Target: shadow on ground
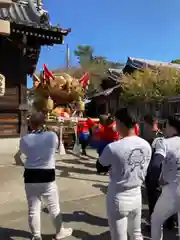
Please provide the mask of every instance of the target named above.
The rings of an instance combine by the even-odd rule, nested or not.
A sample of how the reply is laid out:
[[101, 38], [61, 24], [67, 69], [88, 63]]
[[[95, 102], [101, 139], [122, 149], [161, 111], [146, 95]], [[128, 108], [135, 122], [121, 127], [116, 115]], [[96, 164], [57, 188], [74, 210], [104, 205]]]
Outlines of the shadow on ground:
[[88, 168], [94, 168], [95, 170], [96, 162], [92, 163], [87, 161], [89, 160], [87, 158], [83, 158], [83, 157], [79, 159], [64, 159], [59, 161], [69, 164], [77, 165], [75, 164], [79, 165], [83, 165]]
[[[92, 159], [98, 160], [97, 159], [98, 157], [93, 156], [89, 154], [87, 154], [86, 156], [86, 160], [87, 158]], [[69, 154], [74, 155], [72, 156], [78, 157], [77, 154], [76, 154], [72, 152], [74, 151], [70, 150], [65, 151]], [[83, 156], [80, 157], [85, 158]]]
[[94, 174], [95, 176], [96, 172], [95, 170], [85, 169], [80, 168], [72, 166], [68, 167], [64, 166], [56, 166], [56, 170], [57, 170], [61, 171], [60, 176], [62, 177], [66, 177], [64, 178], [70, 177], [71, 173], [79, 174], [88, 175], [92, 175]]
[[[72, 213], [74, 214], [63, 214], [63, 221], [66, 222], [84, 222], [92, 226], [107, 227], [108, 227], [108, 223], [107, 219], [90, 214], [88, 212], [82, 211], [76, 211]], [[74, 230], [73, 232], [73, 236], [78, 239], [87, 240], [109, 240], [110, 238], [110, 236], [109, 231], [96, 235], [91, 234], [85, 231], [79, 230]]]
[[91, 159], [97, 160], [98, 157], [95, 157], [91, 155], [87, 154], [87, 158], [88, 157]]
[[77, 239], [88, 240], [109, 240], [110, 238], [110, 236], [109, 231], [107, 231], [101, 234], [97, 235], [92, 235], [84, 231], [78, 230], [74, 230], [73, 232], [73, 236], [77, 238]]
[[96, 216], [93, 215], [88, 213], [89, 212], [81, 211], [74, 211], [74, 212], [70, 214], [66, 213], [63, 214], [63, 221], [66, 222], [83, 222], [94, 226], [107, 227], [108, 227], [108, 223], [107, 219]]
[[107, 194], [107, 190], [108, 186], [109, 185], [105, 186], [101, 184], [93, 184], [93, 187], [97, 188], [101, 189], [100, 190], [103, 194]]
[[0, 239], [5, 240], [14, 240], [15, 236], [17, 239], [17, 237], [25, 239], [30, 239], [31, 236], [29, 232], [24, 231], [17, 229], [12, 229], [4, 228], [0, 227]]
[[[84, 211], [76, 211], [71, 214], [67, 213], [63, 214], [63, 221], [67, 223], [74, 222], [80, 223], [83, 222], [89, 225], [96, 227], [96, 226], [101, 227], [108, 227], [108, 222], [106, 218], [104, 218], [96, 216]], [[18, 229], [14, 229], [4, 228], [0, 227], [0, 239], [3, 240], [13, 240], [18, 239], [29, 240], [31, 236], [29, 232], [20, 230]], [[73, 237], [78, 239], [87, 240], [106, 240], [110, 239], [110, 236], [109, 231], [104, 232], [100, 234], [92, 234], [88, 232], [78, 229], [74, 229], [73, 232]], [[170, 240], [168, 239], [178, 240], [177, 232], [177, 228], [176, 230], [170, 231], [165, 230], [164, 235], [164, 240]], [[142, 223], [142, 230], [144, 238], [142, 239], [146, 240], [150, 240], [150, 234], [149, 230], [146, 229], [147, 225], [146, 223]], [[44, 240], [51, 240], [53, 236], [51, 235], [42, 235], [43, 239]], [[143, 211], [143, 218], [147, 218], [148, 211]]]
[[[13, 229], [5, 228], [0, 227], [0, 239], [3, 240], [13, 240], [17, 239], [19, 240], [21, 239], [26, 240], [30, 240], [32, 237], [30, 233], [29, 232], [17, 229]], [[51, 239], [55, 236], [51, 234], [42, 234], [42, 239], [45, 240], [53, 240]]]

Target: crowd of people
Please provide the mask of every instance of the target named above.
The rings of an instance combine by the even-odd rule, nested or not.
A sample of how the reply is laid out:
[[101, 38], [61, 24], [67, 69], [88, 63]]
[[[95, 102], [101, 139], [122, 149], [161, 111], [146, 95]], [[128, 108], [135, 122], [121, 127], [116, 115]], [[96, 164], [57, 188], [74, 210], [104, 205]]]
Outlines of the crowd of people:
[[[99, 155], [96, 165], [98, 174], [105, 173], [109, 173], [110, 180], [108, 188], [106, 205], [108, 221], [112, 240], [127, 240], [129, 238], [133, 240], [142, 240], [143, 238], [141, 231], [142, 196], [142, 185], [145, 183], [149, 208], [149, 216], [151, 235], [152, 240], [162, 240], [163, 226], [172, 229], [176, 223], [176, 216], [180, 209], [180, 119], [175, 116], [169, 116], [167, 120], [166, 126], [163, 132], [159, 129], [157, 121], [151, 116], [145, 116], [143, 123], [143, 131], [141, 131], [137, 120], [133, 113], [126, 108], [117, 110], [114, 118], [108, 114], [100, 116], [100, 122], [94, 122], [89, 118], [85, 121], [80, 121], [78, 124], [77, 134], [82, 148], [82, 154], [86, 156], [86, 149], [88, 145], [96, 149]], [[27, 160], [25, 164], [24, 178], [28, 207], [29, 224], [31, 231], [33, 240], [41, 240], [40, 223], [41, 201], [45, 197], [50, 214], [51, 213], [56, 230], [56, 234], [54, 239], [58, 240], [66, 237], [72, 235], [72, 229], [63, 227], [60, 210], [58, 192], [55, 179], [55, 154], [58, 144], [58, 139], [56, 134], [51, 131], [44, 131], [42, 127], [45, 119], [43, 113], [36, 113], [31, 116], [30, 121], [32, 132], [21, 138], [20, 143], [20, 150], [27, 156]]]

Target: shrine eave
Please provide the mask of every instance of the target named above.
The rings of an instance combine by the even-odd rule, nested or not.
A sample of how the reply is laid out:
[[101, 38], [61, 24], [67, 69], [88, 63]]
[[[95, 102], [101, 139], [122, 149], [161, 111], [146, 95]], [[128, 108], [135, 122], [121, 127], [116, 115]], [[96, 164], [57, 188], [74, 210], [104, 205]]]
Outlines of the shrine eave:
[[35, 6], [33, 1], [32, 0], [28, 0], [26, 3], [22, 4], [22, 2], [17, 1], [12, 3], [10, 7], [8, 8], [0, 8], [0, 19], [9, 21], [11, 26], [11, 34], [23, 34], [34, 37], [40, 39], [45, 39], [44, 43], [45, 45], [48, 40], [47, 44], [50, 45], [56, 43], [62, 44], [63, 42], [63, 37], [68, 35], [71, 31], [71, 29], [64, 29], [58, 26], [52, 26], [49, 22], [48, 16], [45, 21], [42, 21], [42, 12], [39, 12]]
[[71, 31], [71, 29], [64, 29], [54, 26], [47, 26], [49, 27], [42, 25], [27, 25], [21, 24], [11, 23], [11, 35], [14, 36], [22, 35], [22, 36], [26, 35], [27, 37], [31, 37], [36, 39], [42, 43], [42, 45], [61, 44], [63, 43], [64, 36], [67, 36]]

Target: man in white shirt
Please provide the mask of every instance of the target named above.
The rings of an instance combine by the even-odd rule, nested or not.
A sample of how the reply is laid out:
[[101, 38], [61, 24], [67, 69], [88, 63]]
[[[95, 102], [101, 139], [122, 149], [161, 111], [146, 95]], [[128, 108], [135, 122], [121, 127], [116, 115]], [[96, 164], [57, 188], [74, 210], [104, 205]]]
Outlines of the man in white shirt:
[[141, 197], [141, 186], [145, 178], [147, 170], [151, 157], [152, 151], [149, 143], [135, 134], [134, 128], [137, 122], [133, 115], [126, 107], [116, 112], [116, 120], [117, 126], [120, 131], [122, 139], [118, 141], [109, 144], [104, 150], [99, 161], [103, 166], [107, 166], [111, 165], [110, 176], [110, 182], [108, 187], [107, 200], [107, 211], [108, 219], [112, 240], [127, 240], [129, 234], [130, 239], [135, 240], [142, 240], [141, 227], [141, 212], [142, 208]]
[[27, 159], [25, 163], [24, 179], [26, 195], [28, 204], [28, 215], [29, 225], [31, 230], [32, 236], [32, 240], [41, 240], [40, 222], [41, 202], [42, 197], [47, 203], [48, 208], [53, 220], [56, 229], [56, 233], [55, 240], [58, 240], [70, 236], [72, 233], [72, 229], [65, 229], [62, 224], [62, 221], [60, 212], [59, 199], [57, 187], [55, 180], [55, 152], [58, 144], [58, 140], [57, 136], [54, 132], [48, 131], [43, 131], [43, 126], [45, 119], [43, 113], [36, 113], [31, 116], [30, 121], [31, 129], [33, 129], [32, 133], [26, 135], [20, 139], [20, 151], [26, 155]]
[[154, 158], [154, 162], [162, 161], [162, 178], [165, 185], [162, 190], [162, 192], [155, 206], [154, 211], [152, 215], [151, 222], [151, 234], [152, 240], [162, 240], [162, 226], [165, 221], [170, 217], [176, 213], [180, 211], [180, 119], [177, 117], [169, 117], [166, 125], [166, 129], [165, 134], [168, 138], [164, 139], [157, 139], [153, 144], [155, 148]]

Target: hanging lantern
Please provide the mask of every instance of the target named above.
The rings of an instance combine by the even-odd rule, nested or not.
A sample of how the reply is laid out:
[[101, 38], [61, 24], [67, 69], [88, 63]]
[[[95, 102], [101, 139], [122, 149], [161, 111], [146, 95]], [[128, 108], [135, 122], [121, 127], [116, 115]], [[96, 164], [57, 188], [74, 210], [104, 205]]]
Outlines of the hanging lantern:
[[5, 78], [1, 73], [0, 75], [0, 96], [4, 96], [5, 92]]
[[54, 107], [54, 103], [52, 99], [49, 97], [46, 104], [46, 107], [48, 111], [52, 111]]
[[[11, 32], [10, 21], [6, 20], [1, 20], [0, 18], [0, 34], [4, 36], [9, 36]], [[0, 8], [1, 10], [1, 6], [0, 4]], [[1, 5], [1, 0], [0, 3]]]

